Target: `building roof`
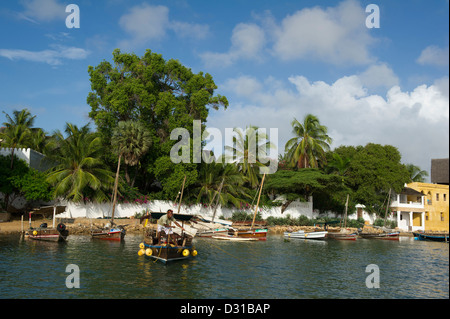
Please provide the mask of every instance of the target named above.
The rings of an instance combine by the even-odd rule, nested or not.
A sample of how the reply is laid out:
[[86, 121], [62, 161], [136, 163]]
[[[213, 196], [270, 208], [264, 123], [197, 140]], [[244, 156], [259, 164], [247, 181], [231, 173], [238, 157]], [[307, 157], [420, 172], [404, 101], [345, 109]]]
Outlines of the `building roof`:
[[431, 183], [440, 184], [444, 184], [449, 185], [449, 158], [445, 158], [447, 159], [432, 159], [431, 162]]

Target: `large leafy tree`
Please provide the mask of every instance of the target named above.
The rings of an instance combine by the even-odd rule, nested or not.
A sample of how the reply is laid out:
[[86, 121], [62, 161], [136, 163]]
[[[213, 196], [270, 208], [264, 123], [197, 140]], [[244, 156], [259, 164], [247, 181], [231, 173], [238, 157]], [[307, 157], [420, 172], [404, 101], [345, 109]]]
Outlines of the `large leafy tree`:
[[405, 165], [401, 164], [401, 154], [395, 146], [370, 143], [365, 146], [345, 146], [339, 147], [334, 150], [339, 156], [350, 158], [345, 183], [348, 187], [352, 189], [354, 201], [365, 205], [367, 210], [376, 213], [382, 213], [382, 206], [386, 199], [390, 189], [398, 193], [402, 190], [404, 184], [410, 181], [409, 173]]
[[104, 61], [94, 67], [89, 65], [88, 71], [91, 83], [91, 91], [86, 99], [91, 108], [89, 115], [94, 121], [105, 142], [109, 144], [113, 130], [120, 121], [132, 120], [142, 122], [150, 133], [152, 141], [148, 154], [142, 161], [142, 182], [138, 185], [142, 191], [146, 191], [148, 186], [156, 181], [162, 185], [163, 192], [169, 199], [177, 192], [185, 175], [187, 176], [186, 187], [195, 183], [198, 165], [179, 164], [176, 168], [168, 164], [171, 147], [178, 141], [170, 140], [170, 133], [176, 128], [186, 128], [193, 137], [193, 120], [201, 120], [203, 132], [210, 108], [228, 107], [228, 100], [223, 96], [213, 94], [217, 87], [211, 75], [203, 72], [195, 73], [190, 69], [184, 66], [177, 60], [172, 59], [165, 61], [162, 56], [149, 50], [141, 57], [134, 54], [123, 53], [117, 48], [113, 53], [113, 62]]
[[333, 141], [327, 134], [327, 127], [322, 125], [317, 117], [311, 114], [307, 114], [304, 119], [303, 123], [301, 123], [296, 119], [292, 120], [293, 133], [295, 136], [288, 141], [285, 146], [285, 151], [292, 167], [303, 168], [316, 168], [323, 165], [326, 161], [326, 153], [330, 148], [329, 144]]
[[50, 170], [47, 177], [47, 181], [54, 186], [55, 193], [55, 197], [60, 197], [77, 202], [84, 200], [86, 197], [92, 200], [99, 201], [103, 201], [109, 199], [109, 192], [112, 188], [114, 180], [113, 174], [104, 164], [102, 160], [102, 155], [105, 151], [102, 140], [97, 134], [90, 132], [88, 124], [80, 128], [70, 123], [66, 123], [65, 133], [66, 137], [58, 130], [53, 137], [53, 148], [48, 157], [57, 165]]

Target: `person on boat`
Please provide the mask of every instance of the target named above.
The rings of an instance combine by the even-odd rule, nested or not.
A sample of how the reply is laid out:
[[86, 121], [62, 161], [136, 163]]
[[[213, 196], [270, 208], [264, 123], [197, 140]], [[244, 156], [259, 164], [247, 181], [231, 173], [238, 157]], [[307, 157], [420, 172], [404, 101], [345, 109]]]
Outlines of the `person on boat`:
[[173, 210], [169, 209], [166, 214], [161, 216], [158, 220], [157, 225], [157, 238], [160, 238], [161, 232], [164, 231], [166, 235], [176, 236], [177, 235], [173, 233], [172, 227], [173, 228], [176, 226], [172, 226], [172, 222], [184, 231], [186, 230], [177, 222], [173, 216]]

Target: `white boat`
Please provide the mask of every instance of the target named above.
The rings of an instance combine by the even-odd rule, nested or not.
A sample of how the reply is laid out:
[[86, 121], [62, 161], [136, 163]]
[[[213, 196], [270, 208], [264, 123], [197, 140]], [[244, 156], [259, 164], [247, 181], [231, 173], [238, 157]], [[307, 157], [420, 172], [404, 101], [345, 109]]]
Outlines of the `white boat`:
[[284, 232], [284, 237], [290, 238], [301, 239], [310, 239], [321, 240], [325, 239], [328, 232], [326, 231], [306, 232], [302, 230], [298, 230], [300, 231], [292, 232]]

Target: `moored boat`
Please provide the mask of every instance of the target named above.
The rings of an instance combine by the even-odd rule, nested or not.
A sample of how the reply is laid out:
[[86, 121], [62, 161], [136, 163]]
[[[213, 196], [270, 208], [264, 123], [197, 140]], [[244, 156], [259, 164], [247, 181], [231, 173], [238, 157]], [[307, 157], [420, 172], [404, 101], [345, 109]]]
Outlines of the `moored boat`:
[[320, 231], [306, 232], [302, 230], [298, 230], [300, 231], [290, 232], [284, 232], [284, 237], [288, 238], [301, 239], [305, 239], [324, 240], [329, 232], [325, 231]]
[[447, 232], [416, 232], [418, 233], [414, 233], [414, 237], [418, 239], [419, 240], [424, 240], [442, 242], [449, 242], [449, 233]]
[[95, 229], [91, 231], [91, 235], [92, 239], [108, 240], [115, 241], [120, 241], [124, 240], [125, 235], [127, 231], [121, 226], [119, 226], [115, 228], [99, 229]]
[[340, 240], [356, 240], [358, 235], [355, 231], [354, 233], [348, 232], [328, 232], [327, 236], [326, 237], [331, 239]]
[[46, 223], [40, 225], [40, 227], [36, 228], [31, 228], [25, 232], [25, 238], [35, 240], [55, 242], [62, 242], [66, 241], [69, 234], [68, 230], [67, 230], [65, 225], [61, 223], [55, 228], [48, 228]]
[[380, 233], [370, 232], [359, 232], [359, 236], [365, 239], [372, 239], [391, 240], [399, 240], [400, 234], [400, 232], [384, 232]]

